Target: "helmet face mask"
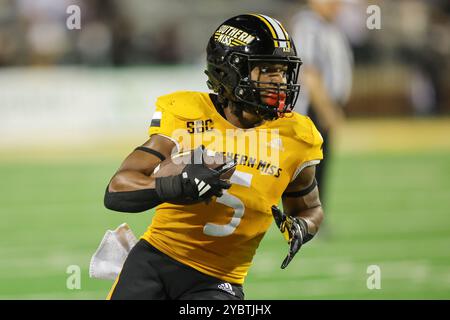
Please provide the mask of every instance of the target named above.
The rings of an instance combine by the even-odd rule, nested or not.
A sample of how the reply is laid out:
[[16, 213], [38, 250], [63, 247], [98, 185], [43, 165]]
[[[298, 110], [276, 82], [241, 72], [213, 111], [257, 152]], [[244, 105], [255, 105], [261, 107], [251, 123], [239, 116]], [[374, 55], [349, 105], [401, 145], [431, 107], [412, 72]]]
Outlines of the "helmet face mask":
[[[238, 100], [246, 104], [254, 106], [256, 112], [262, 115], [269, 120], [284, 116], [284, 114], [291, 112], [299, 94], [300, 85], [297, 84], [298, 73], [301, 61], [288, 58], [281, 58], [266, 56], [247, 56], [248, 66], [248, 71], [241, 79], [235, 89], [235, 95]], [[286, 68], [285, 76], [283, 82], [261, 81], [261, 68], [264, 66], [274, 66], [281, 65]], [[251, 75], [253, 68], [260, 68], [258, 79], [252, 79]]]
[[[208, 83], [209, 88], [217, 92], [222, 99], [230, 101], [240, 109], [256, 114], [267, 120], [273, 120], [291, 112], [296, 102], [300, 87], [297, 83], [299, 69], [302, 61], [296, 54], [295, 46], [284, 31], [286, 38], [282, 40], [273, 38], [261, 18], [256, 15], [242, 15], [230, 19], [220, 26], [218, 30], [238, 29], [240, 34], [247, 32], [255, 39], [247, 45], [228, 45], [218, 42], [217, 31], [210, 40], [207, 49], [207, 60], [208, 64], [206, 72], [209, 78]], [[285, 70], [285, 82], [260, 81], [261, 73], [259, 72], [258, 79], [252, 79], [252, 71], [255, 67], [268, 66], [282, 65]], [[282, 47], [275, 45], [283, 42], [289, 42]], [[235, 25], [226, 29], [229, 24]], [[270, 17], [262, 16], [268, 19]]]

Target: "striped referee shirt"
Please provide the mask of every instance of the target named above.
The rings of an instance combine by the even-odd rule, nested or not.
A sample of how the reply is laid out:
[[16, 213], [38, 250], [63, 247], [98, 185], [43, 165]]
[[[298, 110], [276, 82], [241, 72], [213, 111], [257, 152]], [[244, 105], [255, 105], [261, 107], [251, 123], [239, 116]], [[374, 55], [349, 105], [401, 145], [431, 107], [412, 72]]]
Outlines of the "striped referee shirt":
[[[303, 62], [302, 70], [306, 66], [312, 66], [320, 73], [323, 79], [325, 88], [334, 102], [342, 105], [346, 103], [351, 92], [352, 80], [353, 57], [351, 49], [348, 41], [339, 29], [332, 23], [327, 21], [311, 10], [303, 10], [294, 16], [292, 22], [292, 35], [297, 51]], [[301, 94], [297, 103], [295, 110], [302, 114], [307, 114], [310, 101], [307, 88], [303, 85], [301, 89]], [[301, 70], [299, 78], [301, 82], [302, 77]]]

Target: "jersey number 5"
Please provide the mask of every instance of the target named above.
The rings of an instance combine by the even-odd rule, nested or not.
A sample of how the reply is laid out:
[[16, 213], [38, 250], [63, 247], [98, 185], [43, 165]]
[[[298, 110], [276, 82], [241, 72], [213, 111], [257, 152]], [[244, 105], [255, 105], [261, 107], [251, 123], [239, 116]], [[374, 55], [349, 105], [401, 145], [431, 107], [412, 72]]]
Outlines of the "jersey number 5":
[[[228, 193], [225, 189], [222, 196], [216, 199], [216, 202], [223, 204], [230, 207], [234, 209], [234, 214], [230, 222], [226, 225], [222, 225], [211, 223], [206, 224], [203, 229], [203, 233], [210, 236], [223, 237], [231, 235], [235, 230], [240, 223], [243, 216], [245, 212], [245, 207], [243, 202], [237, 197]], [[252, 174], [247, 173], [236, 170], [231, 178], [231, 183], [239, 185], [246, 187], [250, 187], [252, 178]]]

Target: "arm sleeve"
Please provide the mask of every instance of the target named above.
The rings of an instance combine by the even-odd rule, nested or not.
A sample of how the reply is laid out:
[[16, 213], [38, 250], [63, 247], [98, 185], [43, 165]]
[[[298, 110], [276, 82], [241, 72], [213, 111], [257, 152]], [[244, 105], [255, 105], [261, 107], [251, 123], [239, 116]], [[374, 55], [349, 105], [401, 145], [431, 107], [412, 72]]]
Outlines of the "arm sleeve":
[[150, 209], [158, 205], [162, 202], [157, 193], [155, 189], [147, 189], [131, 191], [121, 192], [109, 192], [107, 187], [105, 191], [104, 200], [104, 206], [109, 209], [120, 212], [136, 213], [145, 211]]

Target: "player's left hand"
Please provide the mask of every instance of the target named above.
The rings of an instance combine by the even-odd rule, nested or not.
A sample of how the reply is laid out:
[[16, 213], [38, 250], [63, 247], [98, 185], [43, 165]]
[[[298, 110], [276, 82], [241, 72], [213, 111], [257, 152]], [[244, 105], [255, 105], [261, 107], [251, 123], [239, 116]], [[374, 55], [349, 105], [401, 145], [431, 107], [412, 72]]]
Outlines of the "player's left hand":
[[283, 234], [289, 245], [289, 251], [281, 266], [282, 269], [286, 268], [295, 255], [300, 249], [308, 233], [308, 227], [305, 220], [298, 217], [293, 217], [285, 214], [275, 205], [271, 207], [273, 216], [277, 225], [279, 229]]

